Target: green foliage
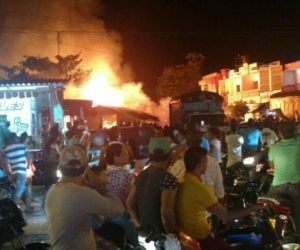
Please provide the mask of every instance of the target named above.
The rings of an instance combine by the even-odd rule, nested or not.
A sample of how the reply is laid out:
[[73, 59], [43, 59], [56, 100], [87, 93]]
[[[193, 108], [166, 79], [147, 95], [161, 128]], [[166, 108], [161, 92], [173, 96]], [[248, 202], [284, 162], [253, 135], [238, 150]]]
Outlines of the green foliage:
[[249, 107], [248, 107], [246, 102], [242, 101], [237, 101], [230, 105], [229, 104], [228, 108], [230, 112], [232, 117], [235, 118], [241, 118], [245, 116], [245, 114], [249, 112]]
[[159, 85], [157, 87], [156, 91], [160, 98], [167, 97], [174, 97], [195, 90], [199, 90], [199, 86], [198, 83], [201, 78], [201, 69], [204, 62], [204, 56], [201, 54], [193, 53], [189, 53], [186, 58], [187, 62], [185, 65], [181, 65], [171, 66], [164, 68], [162, 75], [158, 80]]
[[80, 53], [74, 55], [69, 55], [65, 57], [58, 55], [55, 57], [58, 62], [53, 62], [47, 57], [24, 56], [24, 60], [17, 65], [10, 67], [0, 65], [0, 69], [2, 69], [6, 74], [6, 79], [11, 80], [29, 80], [45, 78], [57, 78], [70, 79], [70, 83], [71, 83], [78, 87], [89, 80], [91, 75], [92, 70], [85, 70], [80, 65], [83, 59], [79, 59]]

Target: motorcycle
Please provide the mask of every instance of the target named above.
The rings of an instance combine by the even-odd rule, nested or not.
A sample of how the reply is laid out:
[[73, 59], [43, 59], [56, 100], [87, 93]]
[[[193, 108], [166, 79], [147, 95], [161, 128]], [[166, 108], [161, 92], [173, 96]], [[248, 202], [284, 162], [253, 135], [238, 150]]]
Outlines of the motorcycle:
[[262, 195], [267, 193], [268, 189], [271, 185], [272, 179], [267, 173], [269, 166], [267, 155], [267, 151], [266, 150], [256, 153], [257, 152], [247, 154], [243, 160], [243, 161], [232, 165], [225, 169], [223, 173], [223, 180], [225, 191], [225, 205], [227, 208], [246, 207], [250, 205], [255, 204], [258, 198]]
[[[177, 230], [174, 234], [168, 235], [161, 233], [156, 230], [151, 231], [147, 237], [145, 239], [145, 243], [144, 245], [141, 241], [142, 248], [143, 246], [145, 249], [166, 250], [170, 249], [175, 250], [179, 249], [182, 250], [201, 250], [201, 248], [199, 242], [185, 231], [181, 228], [177, 228]], [[153, 246], [147, 248], [147, 244], [151, 242], [152, 240], [154, 243], [154, 249]]]
[[[272, 209], [273, 215], [271, 219], [269, 220], [271, 221], [273, 226], [284, 242], [289, 243], [294, 241], [295, 236], [300, 236], [296, 233], [296, 229], [293, 216], [292, 203], [291, 199], [286, 198], [274, 199], [276, 198], [263, 197], [263, 196], [258, 198], [258, 203], [262, 204], [269, 207]], [[273, 178], [272, 174], [266, 173], [266, 177], [264, 178]], [[264, 182], [266, 181], [262, 182], [261, 188], [263, 188], [266, 182]]]
[[[26, 226], [26, 221], [20, 207], [9, 198], [4, 199], [0, 200], [0, 249], [5, 243], [10, 241], [13, 249], [25, 250], [23, 249], [36, 250], [46, 250], [50, 249], [50, 245], [45, 243], [39, 242], [24, 244], [20, 237], [24, 232], [22, 228]], [[14, 241], [16, 238], [20, 246], [15, 246]]]
[[0, 200], [6, 198], [13, 198], [15, 192], [15, 188], [13, 184], [9, 179], [7, 176], [0, 178]]
[[[270, 220], [271, 216], [269, 212], [265, 209], [261, 209], [251, 215], [254, 222], [255, 223], [253, 227], [235, 228], [229, 228], [218, 232], [217, 235], [222, 238], [228, 242], [230, 246], [228, 249], [237, 250], [243, 249], [244, 250], [264, 250], [262, 249], [269, 250], [273, 249], [276, 250], [284, 250], [288, 245], [283, 245], [281, 239], [273, 227]], [[167, 248], [165, 244], [167, 237], [166, 235], [153, 231], [146, 237], [145, 241], [149, 243], [149, 242], [154, 241], [155, 250], [177, 249], [194, 250], [201, 250], [201, 246], [199, 244], [196, 239], [190, 237], [187, 233], [180, 229], [177, 237], [180, 243], [180, 248]], [[295, 247], [299, 247], [300, 246], [294, 243]], [[146, 249], [148, 249], [146, 245]], [[295, 249], [297, 248], [290, 248]]]

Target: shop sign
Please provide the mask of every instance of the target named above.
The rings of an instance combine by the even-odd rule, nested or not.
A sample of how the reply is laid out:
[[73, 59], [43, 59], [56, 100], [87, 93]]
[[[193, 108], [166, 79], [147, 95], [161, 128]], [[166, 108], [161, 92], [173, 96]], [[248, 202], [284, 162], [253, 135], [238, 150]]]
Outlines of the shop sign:
[[0, 100], [0, 111], [9, 111], [22, 110], [24, 106], [24, 100], [17, 99], [13, 98], [15, 99], [4, 99]]

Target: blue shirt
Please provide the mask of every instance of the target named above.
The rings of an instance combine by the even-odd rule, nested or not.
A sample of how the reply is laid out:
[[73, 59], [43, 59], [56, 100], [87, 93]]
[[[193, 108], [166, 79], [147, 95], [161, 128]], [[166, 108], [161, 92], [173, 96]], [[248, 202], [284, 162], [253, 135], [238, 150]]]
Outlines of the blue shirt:
[[205, 149], [209, 152], [210, 150], [210, 148], [208, 140], [204, 137], [202, 137], [202, 143], [201, 141], [200, 147], [204, 148]]
[[259, 143], [260, 141], [261, 143], [262, 138], [260, 130], [258, 129], [252, 128], [254, 129], [248, 128], [242, 132], [242, 134], [244, 138], [244, 143], [243, 148], [247, 150], [256, 151], [258, 147]]
[[19, 143], [17, 144], [13, 144], [8, 146], [4, 149], [5, 155], [9, 161], [11, 168], [12, 174], [20, 173], [22, 174], [26, 174], [27, 164], [27, 156], [28, 150], [24, 144]]

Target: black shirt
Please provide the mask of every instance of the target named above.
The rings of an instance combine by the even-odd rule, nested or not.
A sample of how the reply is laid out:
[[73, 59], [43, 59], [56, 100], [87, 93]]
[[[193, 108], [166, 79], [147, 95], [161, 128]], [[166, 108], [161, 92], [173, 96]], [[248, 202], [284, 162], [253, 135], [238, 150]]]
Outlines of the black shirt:
[[176, 177], [169, 173], [164, 169], [159, 167], [149, 166], [146, 170], [142, 171], [138, 176], [136, 182], [137, 204], [139, 216], [139, 220], [141, 224], [141, 231], [147, 234], [153, 230], [157, 230], [160, 232], [164, 232], [164, 229], [162, 221], [160, 212], [161, 208], [161, 194], [163, 190], [177, 190], [178, 184]]

